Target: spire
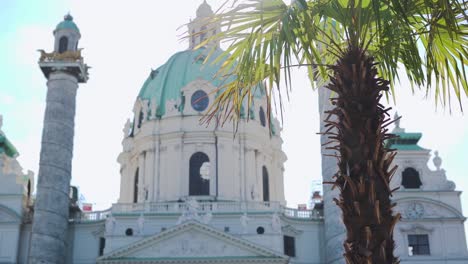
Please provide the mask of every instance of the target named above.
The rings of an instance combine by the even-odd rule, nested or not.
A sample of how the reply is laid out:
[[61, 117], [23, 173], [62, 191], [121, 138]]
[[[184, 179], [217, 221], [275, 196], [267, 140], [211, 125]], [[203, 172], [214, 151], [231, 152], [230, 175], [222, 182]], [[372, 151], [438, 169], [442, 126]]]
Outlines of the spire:
[[201, 18], [208, 17], [214, 14], [210, 5], [204, 0], [204, 1], [198, 8], [196, 12], [196, 14], [197, 18]]

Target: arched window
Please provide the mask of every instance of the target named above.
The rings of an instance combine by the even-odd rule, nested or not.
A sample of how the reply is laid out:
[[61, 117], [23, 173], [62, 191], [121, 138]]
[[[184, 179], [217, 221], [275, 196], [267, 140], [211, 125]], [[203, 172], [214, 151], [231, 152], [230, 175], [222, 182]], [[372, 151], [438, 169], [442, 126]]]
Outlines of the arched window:
[[192, 33], [191, 39], [192, 45], [194, 48], [195, 44], [195, 30], [192, 30], [191, 35]]
[[265, 166], [263, 166], [262, 169], [263, 188], [263, 201], [268, 202], [266, 201], [270, 201], [269, 184], [269, 177], [268, 172]]
[[200, 36], [200, 43], [206, 40], [207, 31], [207, 27], [205, 26], [204, 25], [201, 29]]
[[[206, 174], [205, 170], [207, 166], [204, 166], [204, 163], [209, 163], [209, 159], [207, 155], [201, 152], [197, 152], [191, 156], [189, 163], [189, 195], [210, 195], [209, 189], [210, 181], [204, 175]], [[203, 170], [201, 170], [202, 168], [203, 166]]]
[[139, 169], [138, 167], [135, 173], [134, 179], [134, 183], [133, 190], [134, 188], [133, 197], [133, 202], [136, 203], [138, 202], [138, 193], [139, 177]]
[[402, 174], [402, 183], [401, 181], [402, 186], [406, 189], [419, 189], [422, 184], [418, 171], [414, 170], [416, 169], [409, 167], [405, 169]]
[[262, 106], [261, 108], [260, 106], [259, 114], [260, 122], [263, 127], [267, 126], [266, 125], [266, 118], [265, 113]]
[[62, 36], [59, 40], [59, 53], [63, 53], [63, 52], [67, 51], [68, 47], [68, 38], [64, 36]]
[[31, 182], [32, 181], [28, 180], [27, 187], [27, 197], [30, 197], [31, 195]]
[[137, 127], [140, 128], [141, 128], [142, 123], [144, 118], [143, 111], [140, 111], [138, 118], [138, 123]]

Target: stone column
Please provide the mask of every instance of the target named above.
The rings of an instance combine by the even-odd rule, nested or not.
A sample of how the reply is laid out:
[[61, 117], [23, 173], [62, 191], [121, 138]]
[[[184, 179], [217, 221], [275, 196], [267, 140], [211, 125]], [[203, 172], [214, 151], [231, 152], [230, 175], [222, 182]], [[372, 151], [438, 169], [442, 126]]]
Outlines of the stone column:
[[69, 196], [72, 164], [74, 129], [75, 106], [78, 83], [77, 77], [61, 71], [56, 71], [49, 74], [47, 85], [48, 87], [41, 146], [40, 161], [36, 199], [34, 209], [34, 214], [29, 263], [65, 263], [67, 249], [69, 210]]
[[[338, 197], [339, 194], [338, 189], [331, 191], [331, 185], [327, 184], [324, 184], [323, 189], [325, 228], [325, 260], [327, 264], [340, 264], [345, 263], [343, 255], [343, 244], [345, 237], [345, 228], [342, 221], [342, 214], [338, 206], [333, 202], [333, 198]], [[337, 161], [335, 157], [324, 156], [324, 154], [332, 154], [333, 152], [321, 147], [322, 171], [322, 175], [323, 181], [331, 181], [333, 176], [337, 171]], [[320, 86], [319, 91], [320, 131], [325, 131], [324, 124], [323, 120], [328, 116], [323, 112], [333, 108], [329, 101], [331, 91]], [[321, 144], [328, 142], [327, 136], [321, 135]]]

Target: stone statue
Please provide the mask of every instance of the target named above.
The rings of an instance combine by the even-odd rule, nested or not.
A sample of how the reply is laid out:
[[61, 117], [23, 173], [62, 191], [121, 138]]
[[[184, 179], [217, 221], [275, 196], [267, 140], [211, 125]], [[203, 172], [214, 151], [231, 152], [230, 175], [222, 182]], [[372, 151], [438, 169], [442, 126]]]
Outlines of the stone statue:
[[250, 220], [250, 219], [247, 215], [247, 213], [245, 213], [240, 217], [240, 221], [243, 228], [243, 234], [247, 234], [248, 233], [247, 226], [248, 228], [248, 223]]
[[437, 170], [438, 171], [442, 170], [440, 168], [442, 163], [442, 159], [439, 156], [439, 152], [437, 151], [435, 151], [435, 157], [433, 159], [433, 163]]
[[124, 135], [124, 138], [128, 137], [129, 133], [130, 135], [131, 124], [130, 119], [127, 119], [127, 120], [122, 131], [123, 131]]
[[272, 217], [272, 228], [274, 232], [280, 232], [281, 230], [281, 220], [276, 212], [275, 212]]
[[202, 223], [207, 224], [209, 224], [211, 221], [213, 217], [212, 213], [211, 212], [207, 212], [202, 218]]
[[199, 205], [195, 198], [190, 198], [186, 201], [187, 207], [187, 211], [189, 216], [191, 216], [198, 217], [198, 213]]
[[105, 223], [105, 227], [106, 235], [113, 235], [115, 229], [116, 221], [116, 220], [111, 213], [107, 216], [107, 218]]
[[177, 114], [177, 105], [176, 107], [177, 102], [176, 100], [170, 99], [166, 101], [166, 113], [164, 113], [168, 116], [173, 116]]
[[143, 116], [143, 122], [147, 121], [148, 120], [149, 104], [148, 100], [143, 100], [141, 101]]
[[199, 205], [197, 201], [193, 197], [189, 197], [185, 202], [186, 206], [185, 210], [179, 218], [176, 224], [180, 224], [188, 220], [195, 220], [200, 221], [200, 216], [198, 215]]
[[41, 49], [36, 50], [39, 51], [41, 54], [39, 60], [41, 62], [45, 61], [46, 59], [50, 59], [54, 57], [55, 53], [55, 52], [48, 53]]
[[176, 223], [176, 225], [178, 225], [186, 221], [187, 220], [189, 219], [186, 218], [185, 211], [178, 219]]
[[395, 123], [395, 127], [397, 128], [400, 128], [400, 119], [398, 119], [399, 117], [397, 112], [395, 112], [394, 119], [395, 121], [396, 119]]
[[144, 234], [144, 224], [145, 222], [144, 215], [145, 214], [141, 213], [137, 221], [138, 231], [141, 236], [145, 235]]

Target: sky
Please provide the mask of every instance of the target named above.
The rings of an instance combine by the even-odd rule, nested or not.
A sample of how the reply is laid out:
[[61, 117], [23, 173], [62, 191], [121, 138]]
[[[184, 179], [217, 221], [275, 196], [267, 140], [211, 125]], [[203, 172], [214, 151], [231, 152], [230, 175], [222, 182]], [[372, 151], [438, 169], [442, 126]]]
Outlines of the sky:
[[[180, 39], [185, 31], [185, 24], [195, 17], [195, 11], [202, 0], [157, 1], [63, 0], [32, 1], [20, 0], [0, 0], [0, 112], [3, 116], [3, 131], [20, 152], [19, 160], [24, 170], [31, 170], [37, 174], [46, 92], [46, 81], [37, 64], [39, 56], [37, 49], [52, 51], [54, 41], [52, 31], [67, 12], [71, 13], [81, 32], [82, 37], [79, 46], [83, 48], [84, 61], [91, 67], [89, 83], [80, 85], [77, 98], [72, 179], [72, 184], [77, 186], [88, 202], [94, 203], [94, 209], [106, 209], [118, 200], [120, 180], [119, 166], [116, 160], [122, 149], [123, 128], [127, 118], [132, 118], [132, 108], [137, 95], [150, 71], [165, 63], [172, 54], [188, 48], [188, 42]], [[426, 95], [424, 87], [412, 94], [407, 80], [402, 79], [400, 84], [396, 84], [397, 102], [385, 102], [403, 116], [401, 124], [408, 132], [423, 132], [420, 146], [429, 149], [438, 150], [449, 179], [455, 182], [458, 190], [468, 190], [468, 119], [454, 103], [451, 111], [436, 106], [432, 94]], [[283, 149], [288, 157], [285, 167], [285, 194], [289, 206], [294, 207], [302, 203], [308, 203], [315, 184], [321, 181], [320, 152], [318, 100], [317, 92], [310, 88], [305, 70], [294, 70], [293, 88], [290, 100], [285, 107], [282, 137], [284, 142]], [[465, 215], [468, 215], [468, 192], [461, 195]], [[208, 0], [215, 10], [224, 0]], [[466, 97], [461, 104], [468, 110]], [[429, 168], [435, 168], [429, 160]]]

